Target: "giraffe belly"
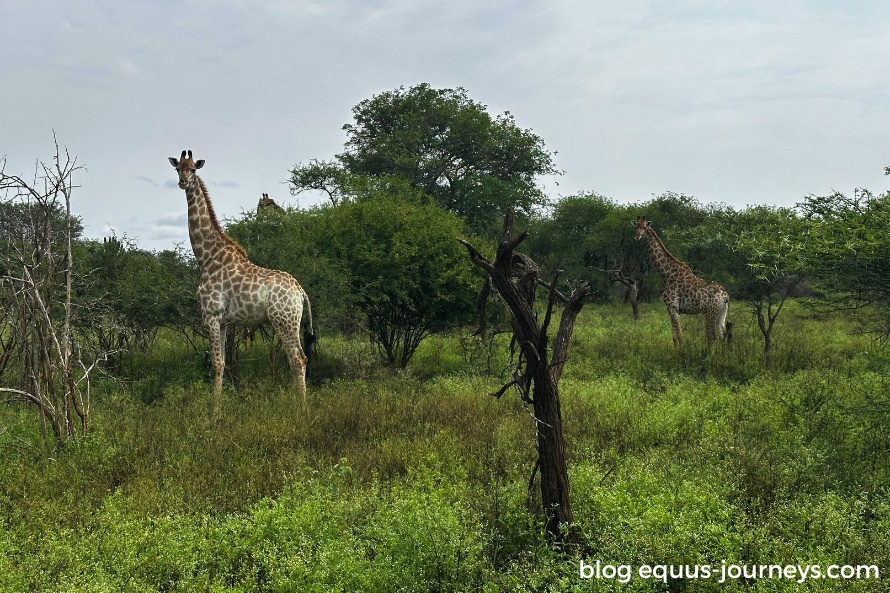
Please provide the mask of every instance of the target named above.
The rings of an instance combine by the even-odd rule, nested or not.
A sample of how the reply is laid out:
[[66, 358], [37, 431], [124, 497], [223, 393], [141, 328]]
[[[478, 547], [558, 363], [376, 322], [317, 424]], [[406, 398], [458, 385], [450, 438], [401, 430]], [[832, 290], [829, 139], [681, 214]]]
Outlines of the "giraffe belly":
[[683, 314], [696, 315], [702, 313], [702, 308], [697, 304], [685, 303], [681, 300], [680, 304], [678, 308], [679, 313]]
[[230, 300], [226, 309], [225, 316], [227, 323], [231, 323], [239, 325], [256, 326], [268, 321], [268, 313], [265, 301], [257, 302], [248, 302], [236, 297]]

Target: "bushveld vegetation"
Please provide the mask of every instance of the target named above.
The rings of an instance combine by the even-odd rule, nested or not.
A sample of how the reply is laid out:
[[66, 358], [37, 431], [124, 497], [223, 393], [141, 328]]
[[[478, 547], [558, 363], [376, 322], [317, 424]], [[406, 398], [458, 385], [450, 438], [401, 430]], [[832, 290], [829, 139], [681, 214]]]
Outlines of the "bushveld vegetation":
[[[561, 388], [574, 515], [586, 547], [564, 552], [549, 545], [528, 490], [534, 432], [529, 411], [515, 396], [488, 397], [503, 381], [490, 371], [507, 365], [507, 343], [496, 339], [492, 351], [462, 330], [425, 340], [406, 371], [393, 372], [382, 366], [364, 337], [331, 336], [320, 343], [321, 364], [313, 378], [308, 411], [284, 386], [288, 372], [283, 360], [269, 377], [266, 348], [258, 343], [241, 353], [239, 386], [227, 390], [220, 419], [211, 419], [204, 356], [166, 330], [132, 368], [129, 384], [106, 384], [96, 400], [91, 433], [48, 456], [40, 445], [40, 428], [32, 411], [14, 405], [2, 408], [3, 441], [0, 588], [5, 591], [301, 590], [306, 591], [525, 591], [624, 590], [616, 581], [580, 579], [580, 559], [615, 564], [791, 564], [888, 565], [888, 476], [887, 352], [859, 330], [879, 321], [871, 310], [848, 316], [821, 316], [793, 302], [779, 324], [772, 369], [761, 366], [759, 332], [739, 310], [734, 346], [704, 357], [695, 322], [688, 345], [675, 352], [661, 305], [644, 303], [641, 320], [634, 324], [623, 305], [590, 306], [581, 313]], [[803, 589], [876, 590], [876, 581], [817, 582], [806, 585], [783, 579], [719, 585], [712, 580], [672, 580], [669, 588], [634, 577], [631, 590], [797, 590]]]
[[[310, 293], [319, 336], [306, 407], [292, 392], [280, 342], [265, 331], [232, 333], [223, 402], [212, 414], [206, 342], [194, 296], [199, 270], [185, 251], [148, 252], [124, 237], [84, 240], [71, 200], [73, 164], [56, 154], [56, 167], [44, 167], [44, 190], [0, 170], [0, 362], [0, 461], [0, 591], [716, 591], [881, 590], [885, 580], [739, 576], [719, 583], [722, 566], [863, 566], [890, 567], [890, 350], [886, 349], [890, 244], [884, 237], [890, 196], [808, 196], [794, 209], [755, 206], [740, 210], [668, 192], [638, 205], [620, 205], [594, 192], [565, 197], [546, 209], [533, 177], [557, 172], [539, 137], [517, 128], [508, 113], [493, 119], [461, 89], [436, 91], [423, 84], [358, 104], [344, 155], [294, 167], [292, 190], [322, 189], [332, 198], [322, 207], [250, 210], [225, 225], [258, 265], [290, 271]], [[476, 336], [478, 293], [484, 282], [455, 238], [465, 237], [482, 251], [493, 244], [495, 219], [508, 207], [517, 211], [516, 228], [531, 231], [521, 248], [549, 279], [562, 268], [559, 287], [566, 295], [588, 282], [591, 296], [576, 321], [559, 389], [577, 544], [549, 538], [539, 490], [534, 485], [536, 421], [533, 407], [513, 390], [492, 398], [517, 369], [503, 303], [488, 303], [485, 333]], [[654, 222], [668, 248], [704, 278], [722, 283], [732, 295], [733, 340], [706, 354], [701, 318], [684, 316], [685, 342], [674, 348], [658, 277], [628, 223], [641, 213]], [[653, 575], [641, 577], [641, 566], [705, 567], [714, 574]], [[613, 568], [591, 577], [595, 563]]]

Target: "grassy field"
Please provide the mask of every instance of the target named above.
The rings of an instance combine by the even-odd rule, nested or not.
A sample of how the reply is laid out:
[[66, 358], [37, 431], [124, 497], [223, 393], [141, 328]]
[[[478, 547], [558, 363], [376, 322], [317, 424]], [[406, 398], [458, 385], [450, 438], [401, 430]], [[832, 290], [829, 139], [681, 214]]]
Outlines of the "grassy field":
[[[732, 346], [704, 356], [701, 320], [684, 317], [687, 340], [681, 349], [673, 349], [664, 306], [649, 304], [636, 324], [626, 308], [588, 306], [580, 316], [561, 387], [574, 513], [585, 549], [560, 551], [547, 544], [535, 492], [529, 498], [528, 479], [535, 456], [532, 417], [512, 391], [499, 400], [486, 395], [500, 387], [507, 360], [507, 335], [483, 345], [463, 331], [425, 341], [405, 373], [379, 368], [366, 338], [323, 337], [306, 408], [284, 386], [288, 372], [282, 359], [271, 374], [263, 345], [243, 352], [234, 386], [228, 385], [218, 417], [212, 416], [205, 356], [170, 337], [127, 369], [129, 381], [103, 385], [94, 396], [91, 435], [47, 456], [34, 411], [10, 404], [0, 410], [0, 591], [729, 591], [888, 591], [887, 578], [814, 578], [813, 565], [824, 575], [830, 567], [876, 566], [890, 576], [890, 351], [863, 332], [878, 322], [866, 312], [819, 316], [793, 302], [776, 324], [773, 366], [763, 369], [759, 333], [742, 306], [734, 306], [735, 336]], [[807, 566], [807, 577], [766, 572], [753, 579], [749, 570], [761, 566]]]

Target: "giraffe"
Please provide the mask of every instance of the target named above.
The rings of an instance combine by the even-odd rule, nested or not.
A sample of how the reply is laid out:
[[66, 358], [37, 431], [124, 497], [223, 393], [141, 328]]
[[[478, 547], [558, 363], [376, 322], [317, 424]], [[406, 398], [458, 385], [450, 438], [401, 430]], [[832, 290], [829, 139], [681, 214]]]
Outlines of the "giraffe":
[[[195, 171], [204, 166], [204, 160], [193, 160], [191, 151], [183, 150], [180, 158], [170, 157], [169, 161], [178, 173], [180, 188], [185, 190], [188, 207], [188, 223], [191, 245], [200, 270], [200, 281], [197, 293], [204, 323], [208, 332], [214, 392], [218, 397], [221, 391], [225, 359], [224, 352], [226, 324], [256, 326], [268, 320], [280, 337], [289, 358], [294, 384], [306, 402], [305, 372], [311, 347], [315, 340], [310, 302], [306, 293], [296, 280], [286, 272], [262, 268], [250, 262], [244, 249], [225, 233], [217, 219], [205, 185]], [[308, 317], [308, 330], [305, 335], [306, 353], [301, 345], [299, 334], [304, 302]]]
[[652, 227], [652, 223], [643, 217], [638, 217], [632, 224], [636, 230], [635, 239], [645, 239], [650, 256], [665, 284], [663, 296], [671, 321], [673, 340], [676, 347], [681, 343], [682, 331], [679, 314], [703, 314], [704, 318], [707, 347], [709, 351], [715, 339], [726, 340], [728, 325], [726, 320], [729, 307], [729, 295], [723, 287], [716, 283], [710, 283], [696, 276], [688, 265], [680, 261], [669, 252]]
[[259, 211], [265, 208], [271, 208], [272, 210], [283, 211], [283, 208], [279, 205], [271, 198], [264, 192], [258, 203], [257, 209], [259, 213]]

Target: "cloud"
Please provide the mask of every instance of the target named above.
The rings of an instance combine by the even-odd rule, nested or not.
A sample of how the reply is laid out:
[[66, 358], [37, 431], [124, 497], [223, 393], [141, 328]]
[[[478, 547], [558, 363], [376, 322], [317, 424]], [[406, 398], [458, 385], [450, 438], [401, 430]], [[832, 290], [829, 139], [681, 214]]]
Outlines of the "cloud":
[[[890, 101], [890, 16], [875, 2], [725, 2], [630, 0], [624, 3], [514, 0], [437, 2], [433, 0], [307, 1], [246, 3], [227, 0], [189, 6], [186, 19], [180, 0], [141, 0], [137, 2], [83, 3], [76, 10], [33, 2], [9, 2], [3, 9], [5, 32], [0, 80], [28, 92], [0, 94], [1, 153], [20, 160], [44, 153], [46, 145], [36, 139], [52, 130], [92, 168], [81, 181], [92, 197], [78, 213], [97, 230], [110, 216], [118, 233], [140, 234], [150, 248], [187, 237], [186, 219], [162, 213], [185, 207], [181, 189], [164, 158], [170, 146], [199, 148], [210, 166], [201, 173], [234, 176], [207, 182], [220, 217], [254, 206], [260, 193], [287, 179], [294, 163], [341, 153], [353, 105], [383, 91], [427, 81], [436, 88], [462, 86], [493, 115], [510, 110], [519, 126], [539, 134], [567, 174], [546, 184], [552, 198], [592, 189], [620, 201], [633, 201], [671, 189], [740, 207], [750, 203], [789, 203], [807, 194], [866, 187], [884, 189]], [[113, 171], [103, 165], [110, 148], [117, 154]]]
[[171, 226], [179, 228], [187, 227], [188, 217], [187, 212], [176, 212], [163, 215], [152, 222], [154, 227], [169, 227]]
[[148, 239], [154, 242], [182, 242], [188, 239], [187, 233], [180, 229], [163, 227], [161, 228], [156, 228], [149, 232]]
[[242, 187], [239, 183], [232, 181], [227, 180], [225, 181], [212, 181], [208, 184], [213, 187], [217, 187], [235, 189]]
[[135, 61], [126, 57], [120, 57], [118, 63], [119, 68], [122, 73], [129, 76], [138, 76], [141, 72], [139, 67]]
[[186, 211], [172, 212], [163, 215], [151, 221], [146, 230], [147, 239], [155, 243], [160, 242], [179, 241], [183, 241], [187, 240], [188, 224], [188, 216]]

